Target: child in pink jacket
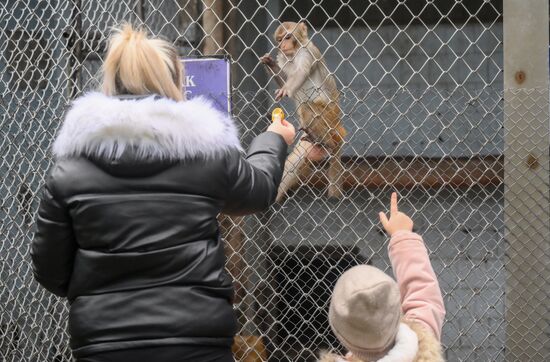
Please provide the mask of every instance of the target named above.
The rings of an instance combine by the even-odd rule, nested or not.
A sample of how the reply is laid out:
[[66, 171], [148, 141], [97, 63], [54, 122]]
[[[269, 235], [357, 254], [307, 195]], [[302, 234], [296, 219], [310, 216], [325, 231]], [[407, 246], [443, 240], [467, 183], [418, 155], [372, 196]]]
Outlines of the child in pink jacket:
[[328, 353], [321, 357], [320, 362], [369, 362], [373, 361], [386, 362], [436, 362], [443, 361], [440, 339], [445, 310], [441, 293], [436, 276], [431, 266], [427, 251], [421, 236], [413, 232], [413, 222], [408, 216], [398, 210], [397, 195], [393, 193], [391, 199], [390, 219], [381, 211], [380, 216], [381, 223], [391, 238], [388, 248], [389, 256], [397, 282], [379, 269], [366, 265], [357, 266], [345, 272], [339, 279], [334, 289], [329, 310], [329, 323], [336, 336], [349, 352], [345, 357]]

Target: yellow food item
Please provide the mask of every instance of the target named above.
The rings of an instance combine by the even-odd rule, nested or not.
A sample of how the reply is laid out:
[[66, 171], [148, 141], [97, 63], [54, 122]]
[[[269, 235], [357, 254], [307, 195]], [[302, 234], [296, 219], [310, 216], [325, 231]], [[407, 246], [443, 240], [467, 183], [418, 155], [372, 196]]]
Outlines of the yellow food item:
[[280, 108], [275, 108], [272, 112], [272, 122], [274, 122], [277, 116], [280, 117], [281, 122], [283, 120], [285, 116], [283, 110]]

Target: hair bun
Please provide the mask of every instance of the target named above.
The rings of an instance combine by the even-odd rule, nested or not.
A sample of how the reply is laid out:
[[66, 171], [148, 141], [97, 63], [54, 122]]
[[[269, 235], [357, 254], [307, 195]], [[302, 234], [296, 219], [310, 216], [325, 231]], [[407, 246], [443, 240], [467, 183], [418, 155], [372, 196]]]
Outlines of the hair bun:
[[123, 23], [120, 28], [115, 28], [113, 33], [109, 40], [109, 48], [103, 66], [104, 77], [103, 82], [103, 90], [106, 95], [131, 94], [140, 95], [156, 94], [176, 100], [183, 100], [182, 83], [183, 71], [177, 55], [177, 51], [172, 44], [158, 38], [149, 38], [145, 28], [134, 28], [130, 23]]

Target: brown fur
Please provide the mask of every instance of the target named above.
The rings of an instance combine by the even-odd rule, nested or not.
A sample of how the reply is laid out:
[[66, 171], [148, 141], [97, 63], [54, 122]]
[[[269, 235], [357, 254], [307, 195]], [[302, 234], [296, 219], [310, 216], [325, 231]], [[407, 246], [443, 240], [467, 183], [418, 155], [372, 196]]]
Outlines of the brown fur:
[[313, 141], [320, 143], [333, 152], [340, 150], [347, 132], [340, 123], [341, 110], [337, 103], [332, 102], [328, 104], [318, 101], [305, 103], [299, 106], [298, 113], [301, 120], [304, 120], [302, 126], [313, 137], [318, 137]]
[[[443, 352], [441, 348], [441, 345], [431, 331], [428, 331], [424, 326], [417, 322], [410, 320], [403, 320], [403, 322], [409, 326], [418, 336], [418, 352], [413, 362], [444, 362]], [[322, 352], [318, 362], [336, 362], [339, 358], [344, 359], [340, 356], [332, 353]], [[364, 361], [353, 356], [347, 361], [352, 362], [370, 362], [368, 361]]]
[[234, 338], [234, 342], [232, 346], [232, 351], [236, 362], [262, 362], [267, 361], [267, 351], [261, 337], [257, 336], [253, 336], [237, 336]]

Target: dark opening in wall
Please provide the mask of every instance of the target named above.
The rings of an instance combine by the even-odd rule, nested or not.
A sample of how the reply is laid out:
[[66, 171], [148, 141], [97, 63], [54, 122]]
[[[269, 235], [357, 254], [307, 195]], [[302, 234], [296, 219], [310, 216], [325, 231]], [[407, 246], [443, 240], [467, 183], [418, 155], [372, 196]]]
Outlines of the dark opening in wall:
[[329, 350], [339, 347], [339, 343], [330, 328], [328, 321], [328, 309], [332, 291], [337, 280], [342, 273], [353, 266], [368, 263], [359, 253], [358, 248], [334, 246], [312, 246], [290, 247], [277, 246], [269, 251], [269, 270], [273, 270], [271, 284], [276, 296], [271, 299], [271, 305], [267, 313], [277, 317], [278, 323], [274, 325], [267, 325], [262, 328], [271, 339], [268, 344], [269, 353], [273, 361], [316, 361], [316, 354], [322, 350]]
[[475, 1], [436, 0], [430, 1], [404, 0], [352, 0], [344, 1], [322, 0], [280, 0], [281, 21], [296, 21], [307, 20], [314, 28], [331, 27], [340, 27], [344, 29], [354, 26], [367, 26], [375, 27], [381, 25], [395, 25], [404, 26], [408, 24], [419, 24], [432, 25], [446, 23], [460, 24], [473, 22], [482, 23], [491, 23], [497, 21], [502, 21], [502, 0], [491, 0], [487, 2], [481, 0]]

